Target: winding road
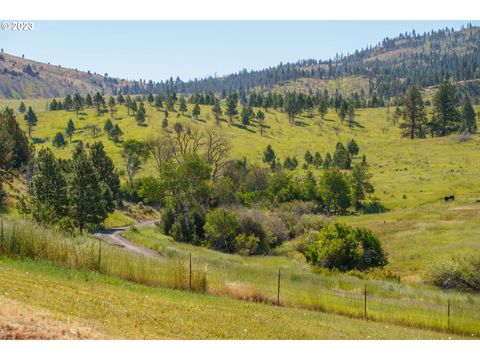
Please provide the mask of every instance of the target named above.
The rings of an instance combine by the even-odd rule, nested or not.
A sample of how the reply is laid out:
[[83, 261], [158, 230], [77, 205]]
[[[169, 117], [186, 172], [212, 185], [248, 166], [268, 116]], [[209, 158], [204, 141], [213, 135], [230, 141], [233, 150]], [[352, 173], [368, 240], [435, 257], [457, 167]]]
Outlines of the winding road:
[[137, 227], [145, 227], [154, 225], [156, 220], [145, 220], [147, 221], [142, 221], [130, 226], [121, 227], [115, 228], [104, 229], [94, 234], [96, 236], [100, 238], [106, 242], [110, 244], [124, 249], [128, 251], [143, 255], [152, 258], [163, 259], [163, 256], [156, 251], [138, 244], [134, 243], [122, 236], [123, 233], [133, 226]]

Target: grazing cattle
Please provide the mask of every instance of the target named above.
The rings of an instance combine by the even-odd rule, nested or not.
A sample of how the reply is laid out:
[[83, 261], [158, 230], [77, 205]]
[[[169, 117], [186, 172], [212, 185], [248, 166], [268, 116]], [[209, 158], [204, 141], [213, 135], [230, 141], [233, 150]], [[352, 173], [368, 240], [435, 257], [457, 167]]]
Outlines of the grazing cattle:
[[450, 196], [445, 196], [444, 199], [446, 201], [453, 201], [455, 200], [455, 196], [453, 195], [448, 195]]

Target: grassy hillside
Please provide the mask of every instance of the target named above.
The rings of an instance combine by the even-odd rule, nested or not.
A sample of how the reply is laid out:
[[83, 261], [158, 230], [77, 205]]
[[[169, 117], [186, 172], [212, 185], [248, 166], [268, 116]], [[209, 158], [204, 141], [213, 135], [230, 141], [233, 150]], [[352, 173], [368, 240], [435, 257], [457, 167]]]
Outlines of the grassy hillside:
[[7, 54], [2, 52], [0, 55], [0, 98], [11, 98], [15, 99], [22, 98], [62, 97], [77, 92], [82, 94], [100, 92], [109, 94], [123, 86], [127, 85], [131, 86], [132, 82], [124, 80], [110, 78], [99, 74], [73, 69], [65, 68], [60, 65], [53, 65]]
[[456, 339], [461, 337], [450, 334], [354, 319], [346, 317], [299, 309], [292, 309], [246, 302], [225, 298], [172, 290], [140, 286], [107, 276], [92, 272], [67, 271], [63, 268], [37, 262], [7, 260], [2, 258], [0, 262], [0, 293], [3, 297], [27, 304], [35, 309], [48, 310], [53, 319], [69, 324], [74, 323], [94, 330], [97, 338], [136, 339]]
[[[463, 142], [458, 135], [441, 138], [411, 140], [402, 138], [398, 127], [387, 121], [387, 109], [383, 108], [357, 110], [356, 123], [353, 128], [341, 123], [336, 113], [330, 111], [322, 121], [318, 115], [297, 117], [295, 127], [289, 124], [286, 114], [271, 109], [266, 115], [266, 130], [264, 136], [260, 136], [258, 124], [254, 123], [245, 130], [237, 120], [230, 128], [224, 120], [221, 126], [230, 139], [232, 146], [230, 157], [235, 158], [247, 157], [250, 161], [261, 161], [263, 151], [268, 144], [272, 145], [278, 157], [296, 156], [302, 166], [305, 150], [320, 151], [323, 158], [328, 150], [332, 155], [337, 141], [346, 142], [352, 138], [356, 139], [360, 147], [360, 155], [365, 154], [370, 165], [373, 176], [372, 181], [376, 189], [375, 195], [388, 209], [410, 208], [429, 202], [438, 200], [449, 194], [454, 194], [458, 197], [473, 198], [480, 194], [480, 184], [476, 185], [480, 168], [480, 164], [477, 160], [480, 149], [480, 138], [475, 136]], [[33, 137], [37, 148], [45, 146], [52, 147], [51, 140], [57, 132], [64, 132], [69, 118], [74, 121], [77, 131], [73, 138], [73, 142], [62, 149], [55, 149], [56, 154], [63, 157], [69, 157], [75, 142], [80, 140], [87, 142], [102, 141], [119, 169], [124, 168], [120, 145], [108, 140], [103, 131], [94, 139], [91, 131], [93, 124], [101, 130], [110, 113], [99, 117], [93, 109], [87, 109], [77, 117], [74, 112], [56, 111], [44, 111], [38, 113], [38, 125], [33, 130]], [[133, 138], [143, 140], [153, 139], [162, 132], [161, 124], [164, 117], [163, 111], [157, 111], [146, 103], [147, 117], [145, 126], [138, 126], [133, 116], [128, 116], [125, 106], [118, 106], [113, 118], [125, 134], [124, 139]], [[171, 113], [169, 119], [170, 128], [176, 121], [194, 123], [200, 126], [215, 126], [210, 106], [201, 106], [201, 115], [199, 121], [195, 121], [189, 116], [181, 116], [177, 113]], [[140, 176], [153, 173], [154, 169], [151, 162], [145, 166]], [[20, 125], [25, 126], [23, 119], [19, 115]], [[10, 103], [2, 100], [0, 106]], [[394, 109], [390, 108], [390, 120]], [[30, 101], [26, 100], [26, 105], [30, 106]], [[304, 171], [298, 167], [297, 172]]]

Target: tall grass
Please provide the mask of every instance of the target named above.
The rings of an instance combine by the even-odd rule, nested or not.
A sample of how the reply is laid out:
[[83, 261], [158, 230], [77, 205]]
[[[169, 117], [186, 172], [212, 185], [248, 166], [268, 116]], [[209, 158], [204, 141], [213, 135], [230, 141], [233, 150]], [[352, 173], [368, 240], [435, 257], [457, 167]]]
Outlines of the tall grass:
[[25, 220], [19, 220], [8, 218], [0, 218], [0, 255], [12, 258], [23, 259], [40, 260], [78, 270], [93, 270], [145, 285], [197, 291], [206, 291], [207, 287], [206, 273], [200, 264], [194, 262], [192, 268], [191, 284], [189, 263], [181, 259], [173, 261], [164, 261], [130, 253], [90, 237], [79, 237], [73, 238], [67, 237], [53, 230], [47, 229]]
[[[165, 256], [171, 259], [184, 258], [191, 252], [195, 260], [208, 265], [208, 292], [240, 299], [276, 305], [278, 292], [278, 270], [281, 269], [280, 292], [280, 306], [310, 309], [357, 318], [364, 318], [364, 288], [367, 284], [367, 319], [371, 320], [467, 335], [480, 334], [480, 313], [478, 309], [480, 299], [478, 295], [442, 291], [425, 285], [408, 285], [393, 281], [379, 280], [365, 280], [339, 273], [312, 273], [307, 265], [299, 261], [277, 256], [243, 256], [219, 253], [208, 249], [176, 242], [160, 234], [152, 228], [143, 228], [138, 232], [128, 232], [124, 234], [130, 240], [160, 249]], [[452, 308], [449, 328], [447, 306], [450, 297]]]
[[[97, 239], [86, 237], [70, 238], [27, 221], [8, 218], [0, 221], [0, 255], [13, 258], [40, 260], [74, 269], [95, 271], [145, 285], [186, 290], [190, 289], [189, 254], [193, 252], [191, 290], [269, 304], [277, 304], [277, 270], [281, 268], [280, 305], [315, 310], [358, 318], [364, 317], [364, 280], [343, 275], [324, 275], [312, 273], [302, 266], [284, 258], [264, 257], [244, 257], [217, 253], [206, 249], [195, 249], [184, 244], [165, 243], [169, 255], [162, 259], [146, 258], [106, 244]], [[479, 298], [471, 295], [448, 293], [426, 288], [411, 287], [392, 282], [368, 280], [367, 285], [367, 319], [371, 320], [467, 335], [480, 335], [480, 314], [478, 310]], [[449, 327], [447, 315], [447, 301], [451, 296], [452, 312]]]

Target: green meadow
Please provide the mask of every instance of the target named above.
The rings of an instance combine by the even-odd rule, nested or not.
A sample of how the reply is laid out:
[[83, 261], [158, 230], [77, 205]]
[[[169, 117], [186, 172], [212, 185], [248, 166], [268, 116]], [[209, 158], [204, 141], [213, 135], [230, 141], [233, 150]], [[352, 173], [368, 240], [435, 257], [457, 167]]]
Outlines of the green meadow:
[[[480, 197], [480, 137], [452, 135], [448, 137], [413, 140], [401, 138], [399, 129], [392, 122], [394, 108], [357, 109], [354, 126], [343, 125], [335, 112], [330, 111], [322, 120], [317, 113], [298, 116], [294, 125], [289, 124], [286, 114], [272, 109], [266, 113], [264, 136], [255, 121], [245, 129], [237, 118], [230, 127], [224, 118], [220, 126], [231, 141], [230, 157], [260, 162], [266, 145], [272, 145], [278, 157], [296, 156], [301, 165], [294, 172], [302, 175], [303, 155], [307, 151], [333, 154], [337, 141], [346, 142], [354, 137], [360, 148], [360, 156], [366, 155], [375, 188], [374, 196], [387, 210], [381, 214], [354, 215], [331, 219], [370, 228], [378, 235], [390, 259], [386, 269], [400, 278], [401, 282], [360, 278], [342, 274], [314, 274], [300, 254], [291, 250], [288, 243], [282, 246], [282, 256], [246, 256], [223, 254], [203, 248], [175, 242], [152, 227], [129, 230], [125, 235], [132, 241], [154, 249], [165, 256], [166, 263], [186, 265], [191, 253], [195, 267], [206, 274], [208, 295], [156, 288], [163, 285], [152, 277], [144, 283], [119, 271], [101, 275], [80, 269], [64, 271], [52, 265], [3, 259], [0, 263], [3, 289], [14, 298], [57, 311], [60, 317], [73, 313], [77, 318], [92, 319], [92, 324], [107, 333], [123, 334], [128, 338], [169, 338], [181, 336], [188, 338], [348, 338], [442, 338], [458, 334], [464, 336], [480, 336], [479, 296], [438, 290], [423, 283], [423, 276], [430, 266], [456, 255], [480, 254], [480, 204], [475, 203]], [[119, 170], [126, 167], [121, 156], [121, 145], [110, 141], [103, 131], [103, 125], [108, 118], [121, 127], [125, 139], [152, 140], [161, 133], [164, 114], [146, 103], [147, 116], [145, 124], [139, 126], [124, 106], [117, 106], [115, 112], [99, 116], [93, 108], [81, 112], [45, 111], [45, 100], [24, 100], [27, 106], [36, 106], [38, 124], [31, 133], [37, 148], [51, 147], [59, 157], [69, 157], [76, 142], [92, 143], [101, 140]], [[48, 295], [37, 288], [29, 298], [25, 291], [32, 283], [31, 278], [45, 276], [61, 290], [67, 304], [52, 303]], [[199, 120], [171, 111], [168, 119], [170, 128], [176, 121], [205, 126], [215, 126], [210, 106], [202, 106]], [[70, 117], [78, 128], [71, 142], [63, 149], [52, 148], [51, 140], [57, 132], [64, 132]], [[130, 225], [133, 220], [122, 212], [115, 212], [107, 221], [106, 226]], [[108, 305], [105, 309], [99, 300], [73, 303], [75, 291], [96, 299], [106, 298]], [[146, 163], [138, 176], [155, 174], [155, 168], [152, 160]], [[147, 313], [145, 309], [152, 306], [160, 308], [167, 305], [173, 312]], [[450, 297], [453, 308], [450, 329], [447, 321], [447, 302]], [[364, 285], [368, 291], [367, 316], [370, 321], [364, 321]], [[0, 99], [0, 106], [18, 107], [19, 101]], [[278, 299], [278, 269], [281, 273], [280, 302], [282, 307], [272, 306]], [[9, 289], [18, 276], [18, 292], [12, 295]], [[455, 195], [455, 201], [446, 203], [442, 198], [447, 195]], [[203, 308], [197, 314], [192, 311], [181, 312], [182, 306], [190, 309]], [[92, 133], [93, 125], [101, 130], [95, 137]], [[134, 319], [135, 327], [129, 328], [128, 318]], [[19, 114], [19, 122], [24, 126], [23, 117]], [[220, 320], [231, 325], [219, 326]], [[130, 279], [140, 284], [132, 285]]]

